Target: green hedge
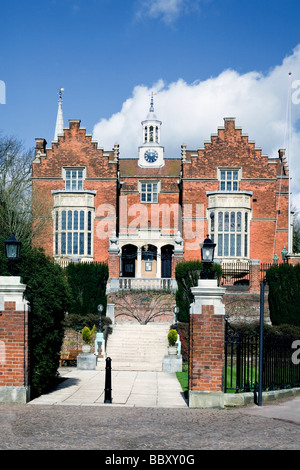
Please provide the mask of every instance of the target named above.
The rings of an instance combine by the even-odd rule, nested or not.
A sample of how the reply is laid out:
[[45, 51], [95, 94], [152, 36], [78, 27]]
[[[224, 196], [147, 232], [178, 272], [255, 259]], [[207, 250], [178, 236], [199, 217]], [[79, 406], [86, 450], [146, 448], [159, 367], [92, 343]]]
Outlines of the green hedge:
[[285, 324], [290, 325], [300, 326], [300, 265], [293, 266], [288, 264], [282, 264], [278, 266], [273, 266], [266, 272], [266, 279], [269, 286], [269, 300], [270, 316], [272, 324], [275, 325]]
[[[175, 270], [175, 275], [178, 287], [176, 294], [176, 303], [179, 308], [178, 320], [182, 322], [189, 322], [189, 311], [190, 305], [194, 300], [193, 296], [191, 292], [191, 287], [197, 286], [200, 275], [203, 266], [202, 261], [196, 260], [194, 261], [189, 261], [178, 263]], [[219, 281], [221, 277], [221, 266], [217, 264], [213, 264], [212, 267], [215, 277]]]
[[20, 272], [24, 282], [27, 286], [26, 291], [26, 295], [31, 307], [31, 311], [29, 316], [30, 338], [30, 375], [31, 393], [32, 397], [39, 395], [50, 389], [56, 379], [59, 362], [60, 352], [63, 340], [64, 332], [63, 324], [64, 316], [69, 304], [69, 290], [66, 278], [62, 268], [45, 255], [43, 251], [36, 249], [31, 250], [22, 250], [22, 256], [19, 264]]
[[66, 273], [71, 294], [71, 300], [65, 325], [72, 328], [83, 326], [93, 327], [93, 325], [99, 321], [99, 314], [97, 310], [97, 305], [102, 304], [104, 308], [102, 315], [105, 315], [107, 302], [106, 293], [106, 286], [108, 278], [108, 266], [103, 263], [70, 263], [66, 269]]

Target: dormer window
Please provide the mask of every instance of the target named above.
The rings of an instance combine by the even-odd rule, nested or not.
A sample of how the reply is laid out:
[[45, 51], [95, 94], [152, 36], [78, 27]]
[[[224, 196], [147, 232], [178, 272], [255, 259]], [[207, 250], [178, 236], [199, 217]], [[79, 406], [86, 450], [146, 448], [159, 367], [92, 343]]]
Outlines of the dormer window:
[[219, 173], [218, 178], [220, 182], [220, 190], [223, 191], [237, 191], [239, 190], [240, 170], [238, 169], [219, 169], [218, 172]]

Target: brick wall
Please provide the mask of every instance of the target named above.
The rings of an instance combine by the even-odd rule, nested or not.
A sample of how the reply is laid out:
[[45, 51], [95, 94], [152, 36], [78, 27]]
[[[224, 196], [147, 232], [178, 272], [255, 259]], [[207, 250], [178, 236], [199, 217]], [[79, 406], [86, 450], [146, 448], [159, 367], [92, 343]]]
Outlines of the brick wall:
[[[90, 134], [86, 134], [85, 128], [80, 127], [80, 120], [69, 120], [69, 128], [64, 130], [64, 135], [58, 137], [58, 142], [52, 142], [52, 147], [47, 148], [45, 139], [36, 139], [35, 159], [32, 165], [33, 207], [35, 218], [35, 228], [34, 245], [43, 247], [48, 255], [53, 256], [53, 222], [51, 210], [53, 206], [53, 197], [51, 190], [64, 190], [65, 184], [62, 175], [62, 167], [86, 167], [86, 178], [83, 184], [83, 189], [96, 191], [94, 202], [95, 212], [94, 235], [94, 261], [99, 262], [107, 262], [108, 258], [109, 238], [116, 229], [117, 187], [118, 162], [114, 151], [104, 152], [92, 138]], [[113, 213], [109, 213], [109, 208], [113, 208]]]
[[114, 304], [115, 308], [114, 314], [116, 323], [129, 322], [139, 322], [143, 324], [147, 318], [152, 322], [167, 322], [172, 324], [174, 316], [172, 308], [176, 304], [175, 295], [164, 291], [140, 291], [121, 291], [118, 293], [109, 294], [108, 299], [108, 303]]
[[[152, 229], [157, 228], [175, 233], [180, 227], [180, 217], [171, 210], [169, 222], [164, 221], [161, 215], [156, 219], [150, 211], [162, 205], [173, 208], [182, 206], [183, 235], [185, 239], [184, 252], [184, 260], [200, 259], [200, 244], [205, 239], [209, 226], [207, 216], [208, 200], [207, 191], [219, 191], [220, 187], [217, 172], [217, 168], [241, 168], [241, 178], [238, 189], [247, 193], [250, 198], [250, 245], [248, 255], [250, 259], [258, 259], [263, 263], [271, 263], [274, 253], [279, 255], [284, 246], [288, 246], [288, 172], [283, 149], [277, 157], [268, 157], [236, 126], [234, 118], [225, 118], [223, 127], [197, 150], [185, 150], [179, 159], [165, 159], [165, 165], [160, 168], [139, 168], [137, 158], [118, 159], [118, 146], [109, 152], [104, 151], [80, 125], [80, 120], [69, 120], [69, 126], [53, 145], [47, 149], [45, 139], [36, 139], [36, 157], [33, 163], [33, 193], [36, 222], [35, 244], [43, 246], [49, 255], [53, 255], [53, 222], [51, 210], [53, 206], [53, 196], [50, 191], [64, 189], [64, 182], [62, 176], [62, 167], [87, 167], [84, 189], [96, 191], [94, 202], [95, 212], [94, 235], [94, 261], [108, 262], [109, 236], [120, 228], [120, 233], [132, 225], [135, 229], [137, 224], [142, 228], [147, 228], [150, 220]], [[158, 195], [158, 204], [140, 204], [139, 182], [160, 181], [160, 191]], [[127, 200], [123, 212], [119, 215], [119, 195]], [[143, 209], [139, 214], [133, 209], [136, 203]], [[114, 213], [110, 215], [105, 209], [106, 205], [113, 208]], [[111, 270], [115, 274], [117, 266], [112, 263]]]
[[214, 305], [202, 305], [202, 314], [190, 315], [190, 349], [189, 372], [189, 390], [195, 391], [216, 392], [223, 392], [224, 343], [225, 325], [224, 315], [214, 315]]
[[[182, 167], [182, 204], [204, 204], [204, 215], [203, 228], [205, 237], [208, 232], [208, 222], [206, 218], [206, 211], [208, 204], [207, 191], [216, 191], [220, 189], [217, 173], [217, 167], [242, 168], [242, 177], [239, 183], [239, 190], [252, 192], [251, 200], [250, 241], [250, 259], [258, 259], [263, 263], [271, 263], [274, 253], [274, 247], [278, 257], [285, 244], [287, 248], [288, 236], [288, 171], [284, 160], [283, 151], [281, 150], [278, 158], [270, 158], [262, 153], [261, 149], [256, 147], [254, 142], [249, 140], [247, 135], [243, 135], [241, 129], [235, 126], [235, 121], [232, 117], [224, 120], [224, 127], [218, 129], [217, 135], [212, 135], [210, 141], [205, 142], [204, 147], [194, 151], [186, 151]], [[196, 254], [191, 251], [185, 249], [185, 259], [194, 259]]]
[[28, 348], [28, 311], [16, 311], [16, 302], [4, 302], [4, 310], [0, 311], [0, 335], [1, 349], [2, 353], [0, 357], [0, 386], [23, 386], [27, 384], [28, 378], [29, 355]]

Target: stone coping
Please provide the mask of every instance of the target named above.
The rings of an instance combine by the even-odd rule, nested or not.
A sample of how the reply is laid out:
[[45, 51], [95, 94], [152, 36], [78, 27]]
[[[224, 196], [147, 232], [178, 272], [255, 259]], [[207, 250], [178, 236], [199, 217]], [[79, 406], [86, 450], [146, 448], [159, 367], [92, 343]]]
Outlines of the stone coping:
[[[243, 393], [224, 393], [224, 405], [227, 409], [227, 407], [240, 407], [249, 405], [253, 405], [255, 396], [254, 392], [247, 392]], [[269, 402], [274, 401], [278, 399], [284, 399], [297, 396], [295, 395], [300, 395], [300, 388], [292, 388], [290, 389], [285, 389], [269, 391], [262, 393], [262, 402]]]

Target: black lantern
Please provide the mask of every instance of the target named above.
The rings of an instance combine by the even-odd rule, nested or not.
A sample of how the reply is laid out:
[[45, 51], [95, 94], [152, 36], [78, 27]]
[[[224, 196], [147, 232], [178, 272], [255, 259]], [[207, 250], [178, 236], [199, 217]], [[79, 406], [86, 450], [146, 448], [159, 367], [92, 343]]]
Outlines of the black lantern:
[[175, 318], [175, 328], [177, 332], [178, 324], [178, 318], [179, 308], [176, 304], [173, 308], [174, 318], [175, 316], [174, 320]]
[[208, 238], [208, 234], [207, 237], [201, 245], [201, 253], [202, 261], [205, 263], [212, 263], [214, 258], [214, 252], [216, 244], [213, 243], [211, 239]]
[[201, 279], [213, 279], [214, 275], [212, 271], [212, 265], [214, 257], [214, 252], [216, 244], [213, 243], [211, 239], [208, 236], [200, 246], [201, 248], [201, 256], [203, 264], [203, 269], [201, 272]]
[[20, 254], [21, 242], [19, 242], [15, 237], [13, 233], [10, 238], [4, 242], [5, 246], [5, 248], [6, 258], [10, 261], [16, 261], [20, 258]]

